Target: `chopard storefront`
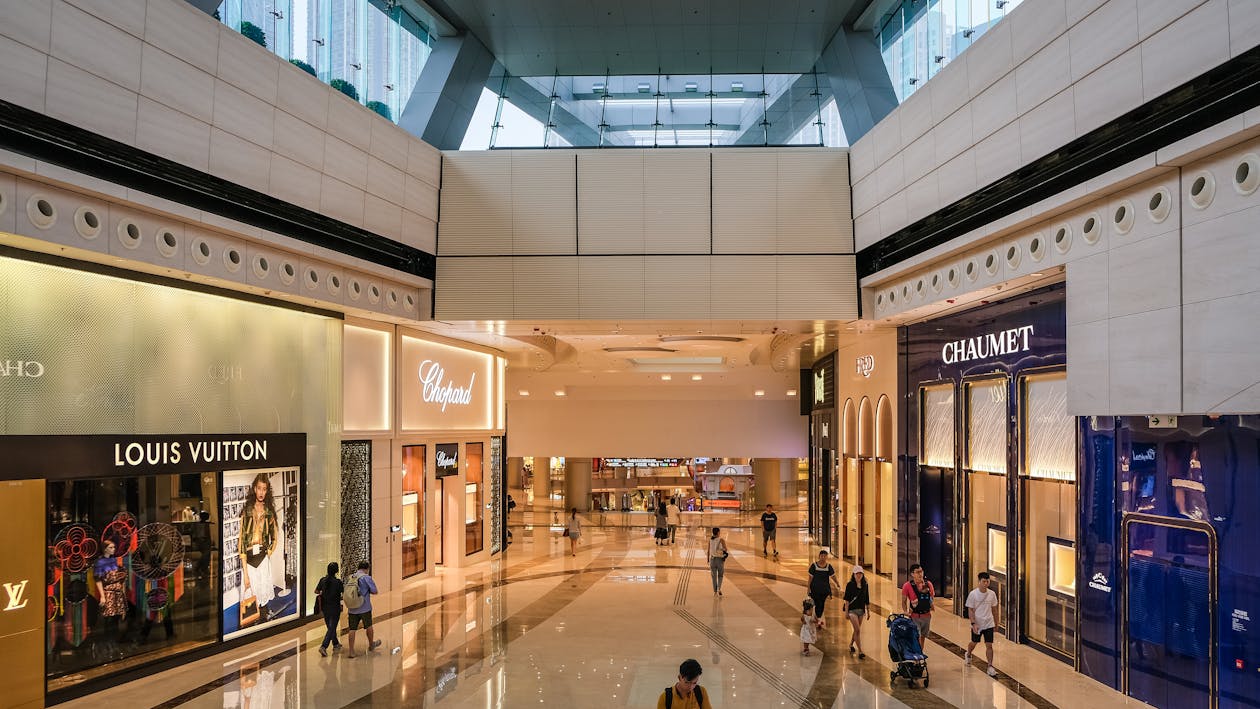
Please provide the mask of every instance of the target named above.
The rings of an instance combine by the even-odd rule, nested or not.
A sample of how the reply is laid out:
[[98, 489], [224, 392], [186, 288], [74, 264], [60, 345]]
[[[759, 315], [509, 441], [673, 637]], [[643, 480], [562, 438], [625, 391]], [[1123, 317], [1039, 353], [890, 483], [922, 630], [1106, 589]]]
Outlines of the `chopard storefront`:
[[437, 566], [461, 566], [481, 561], [502, 550], [503, 535], [504, 360], [496, 354], [425, 333], [377, 323], [351, 322], [345, 327], [345, 431], [343, 435], [343, 479], [366, 475], [372, 481], [361, 488], [374, 490], [368, 508], [376, 579], [392, 585], [433, 573]]
[[342, 324], [338, 316], [101, 267], [8, 250], [0, 258], [0, 485], [0, 533], [8, 541], [2, 581], [9, 601], [0, 615], [0, 655], [7, 658], [6, 704], [25, 707], [60, 701], [219, 649], [256, 633], [292, 626], [308, 614], [300, 599], [337, 544], [337, 470], [328, 453], [336, 444]]

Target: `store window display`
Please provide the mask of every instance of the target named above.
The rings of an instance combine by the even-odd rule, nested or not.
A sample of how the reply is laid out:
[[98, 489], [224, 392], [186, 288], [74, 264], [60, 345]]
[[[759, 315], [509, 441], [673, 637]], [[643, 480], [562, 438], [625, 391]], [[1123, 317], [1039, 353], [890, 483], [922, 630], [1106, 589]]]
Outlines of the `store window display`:
[[257, 471], [233, 471], [224, 473], [224, 537], [225, 543], [223, 608], [224, 638], [229, 639], [248, 632], [252, 632], [297, 615], [299, 517], [298, 500], [298, 472], [295, 468]]
[[[215, 641], [218, 629], [212, 612], [213, 594], [187, 597], [193, 588], [213, 589], [219, 580], [191, 560], [190, 545], [170, 519], [173, 510], [183, 509], [176, 475], [89, 480], [59, 481], [48, 483], [46, 673], [50, 692], [180, 651]], [[160, 623], [165, 632], [154, 636], [150, 631]]]

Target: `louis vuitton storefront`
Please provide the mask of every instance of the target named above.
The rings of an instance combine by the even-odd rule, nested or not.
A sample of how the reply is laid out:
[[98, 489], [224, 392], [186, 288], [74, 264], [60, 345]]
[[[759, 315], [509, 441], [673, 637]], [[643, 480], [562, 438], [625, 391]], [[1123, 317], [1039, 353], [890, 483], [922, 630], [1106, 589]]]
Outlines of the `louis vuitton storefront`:
[[341, 321], [337, 315], [121, 271], [7, 249], [0, 254], [0, 466], [0, 532], [8, 542], [2, 579], [10, 597], [0, 617], [0, 655], [8, 671], [6, 706], [35, 706], [60, 701], [238, 642], [253, 634], [293, 626], [308, 614], [306, 589], [338, 547], [338, 474], [331, 455], [339, 418]]

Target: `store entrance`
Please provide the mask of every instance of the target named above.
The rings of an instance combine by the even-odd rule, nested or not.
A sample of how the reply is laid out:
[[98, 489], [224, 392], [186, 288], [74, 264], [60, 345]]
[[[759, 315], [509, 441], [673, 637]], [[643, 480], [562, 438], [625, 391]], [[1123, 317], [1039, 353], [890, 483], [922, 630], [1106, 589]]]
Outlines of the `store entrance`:
[[1217, 694], [1216, 661], [1219, 595], [1217, 578], [1218, 548], [1215, 532], [1209, 524], [1129, 513], [1124, 520], [1126, 580], [1123, 591], [1122, 624], [1125, 693], [1150, 705], [1209, 709], [1212, 705]]

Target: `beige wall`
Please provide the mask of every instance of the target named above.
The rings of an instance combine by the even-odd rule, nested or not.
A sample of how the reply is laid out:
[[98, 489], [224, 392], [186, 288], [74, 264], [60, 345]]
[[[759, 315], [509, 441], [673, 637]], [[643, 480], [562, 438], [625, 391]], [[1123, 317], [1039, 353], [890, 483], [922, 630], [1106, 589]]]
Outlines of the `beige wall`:
[[674, 319], [851, 319], [857, 317], [847, 151], [832, 149], [727, 149], [672, 150], [448, 152], [444, 154], [436, 316], [440, 319], [598, 319], [621, 318]]
[[[897, 449], [897, 427], [899, 422], [897, 388], [897, 331], [890, 328], [857, 334], [841, 334], [837, 354], [838, 363], [837, 372], [837, 423], [843, 432], [843, 415], [846, 401], [852, 399], [855, 411], [859, 411], [862, 398], [868, 398], [873, 413], [877, 415], [881, 397], [887, 397], [891, 414], [891, 429], [882, 432], [892, 444], [891, 456], [881, 456], [894, 458], [900, 453]], [[873, 366], [869, 378], [858, 372], [857, 360], [868, 356]], [[879, 455], [877, 439], [875, 455]]]
[[594, 457], [619, 456], [663, 457], [752, 457], [797, 458], [807, 456], [807, 419], [799, 414], [799, 402], [792, 400], [764, 401], [711, 401], [519, 400], [508, 401], [509, 428], [508, 451], [509, 456], [549, 456]]
[[[23, 0], [0, 3], [0, 96], [22, 106], [425, 251], [434, 252], [440, 163], [438, 151], [181, 0], [137, 0], [130, 2], [96, 2], [88, 0]], [[2, 154], [0, 164], [22, 162]]]
[[1137, 0], [1040, 0], [1021, 4], [851, 147], [856, 246], [861, 249], [962, 198], [1254, 46], [1260, 41], [1260, 4], [1247, 0], [1189, 0], [1180, 2]]

